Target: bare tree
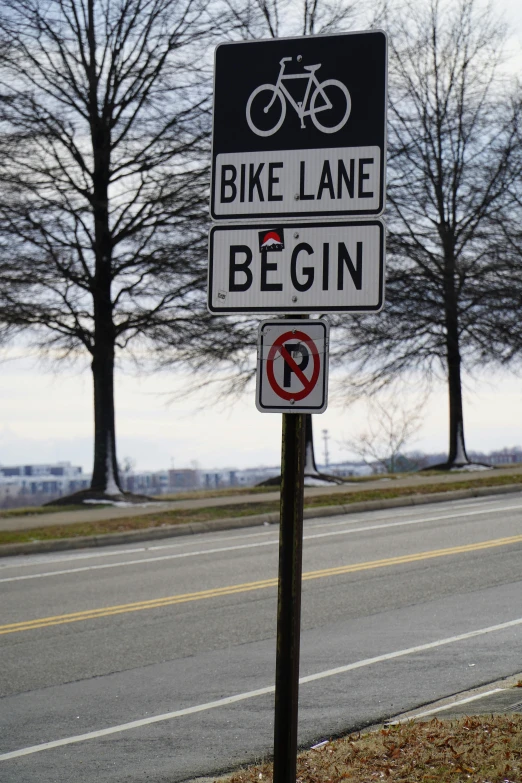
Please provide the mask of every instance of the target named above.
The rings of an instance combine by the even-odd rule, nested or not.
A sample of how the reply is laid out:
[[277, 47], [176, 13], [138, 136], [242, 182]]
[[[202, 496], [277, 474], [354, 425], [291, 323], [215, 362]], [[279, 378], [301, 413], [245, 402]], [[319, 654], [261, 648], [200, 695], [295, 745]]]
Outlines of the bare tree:
[[343, 30], [354, 21], [357, 5], [355, 1], [337, 0], [225, 0], [234, 21], [231, 33], [232, 37], [246, 39], [322, 34]]
[[4, 328], [36, 331], [40, 345], [70, 356], [85, 352], [90, 355], [94, 386], [94, 460], [92, 491], [112, 495], [120, 493], [116, 448], [114, 400], [114, 370], [116, 354], [135, 345], [138, 352], [147, 353], [147, 342], [161, 334], [173, 350], [190, 342], [195, 315], [202, 313], [206, 274], [206, 194], [209, 156], [211, 63], [206, 54], [216, 28], [215, 5], [199, 0], [4, 0], [0, 9], [0, 132], [2, 136], [0, 218], [0, 322]]
[[[496, 240], [492, 252], [495, 261], [496, 283], [489, 295], [494, 301], [490, 310], [491, 327], [496, 337], [496, 342], [501, 344], [503, 348], [499, 355], [503, 363], [511, 365], [520, 370], [522, 355], [522, 179], [522, 121], [517, 128], [518, 138], [518, 161], [515, 168], [519, 175], [512, 183], [510, 197], [503, 209], [496, 211], [492, 218], [495, 225]], [[518, 83], [514, 113], [522, 116], [522, 84]], [[486, 280], [485, 287], [489, 286]]]
[[349, 451], [355, 454], [370, 466], [379, 465], [385, 472], [396, 473], [400, 457], [404, 455], [405, 447], [410, 443], [421, 427], [423, 418], [424, 399], [412, 407], [408, 407], [401, 401], [400, 396], [396, 393], [389, 393], [383, 398], [371, 397], [368, 401], [367, 412], [368, 428], [344, 441], [342, 445]]
[[506, 358], [511, 351], [509, 330], [499, 331], [496, 326], [502, 308], [512, 312], [516, 302], [504, 282], [495, 249], [500, 236], [498, 216], [510, 207], [510, 189], [520, 176], [520, 103], [511, 99], [510, 86], [501, 68], [506, 33], [489, 6], [484, 8], [472, 0], [460, 0], [456, 3], [429, 0], [423, 4], [408, 2], [402, 7], [390, 9], [385, 24], [390, 34], [390, 78], [387, 303], [381, 315], [358, 317], [342, 329], [344, 344], [337, 353], [345, 360], [351, 360], [351, 372], [357, 372], [357, 386], [368, 391], [386, 385], [392, 379], [409, 372], [419, 372], [428, 378], [439, 373], [447, 378], [449, 397], [449, 454], [444, 467], [466, 464], [461, 375], [463, 366], [469, 369]]
[[[224, 397], [243, 393], [255, 375], [255, 348], [259, 318], [255, 316], [226, 316], [220, 315], [198, 320], [195, 324], [193, 337], [182, 358], [197, 372], [193, 388], [220, 387], [220, 394]], [[242, 40], [274, 37], [299, 36], [339, 32], [351, 28], [361, 7], [355, 0], [246, 0], [226, 0], [227, 7], [234, 21], [229, 38]], [[308, 414], [305, 433], [306, 445], [306, 460], [305, 475], [309, 477], [322, 478], [338, 482], [339, 478], [318, 473], [314, 452], [312, 416]], [[168, 367], [172, 360], [169, 342], [158, 335], [158, 345], [161, 352], [161, 364]], [[178, 348], [174, 359], [179, 361], [180, 353]]]

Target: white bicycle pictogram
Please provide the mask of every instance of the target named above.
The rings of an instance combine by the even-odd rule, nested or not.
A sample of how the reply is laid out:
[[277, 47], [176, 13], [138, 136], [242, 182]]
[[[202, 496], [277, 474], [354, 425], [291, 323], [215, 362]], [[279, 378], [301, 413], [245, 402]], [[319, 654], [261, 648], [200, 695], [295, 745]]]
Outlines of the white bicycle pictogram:
[[[301, 128], [305, 128], [304, 118], [309, 115], [316, 128], [323, 133], [335, 133], [343, 127], [349, 118], [351, 107], [351, 98], [347, 87], [341, 82], [335, 79], [328, 79], [321, 83], [317, 79], [316, 72], [322, 65], [302, 66], [307, 73], [285, 74], [285, 63], [292, 60], [292, 57], [285, 57], [280, 60], [280, 70], [276, 84], [262, 84], [253, 91], [248, 100], [246, 108], [246, 119], [251, 130], [257, 135], [266, 137], [274, 134], [280, 129], [284, 121], [286, 114], [287, 101], [292, 105], [301, 121]], [[280, 105], [280, 115], [274, 125], [268, 129], [261, 129], [255, 125], [251, 115], [251, 111], [254, 100], [265, 91], [266, 104], [262, 109], [263, 113], [267, 114], [278, 98]], [[325, 124], [316, 116], [321, 112], [328, 111], [335, 108], [339, 110], [329, 98], [326, 92], [327, 88], [330, 92], [334, 92], [333, 99], [337, 105], [339, 100], [344, 101], [345, 109], [342, 118], [338, 121], [338, 114], [334, 116], [334, 125]], [[296, 79], [308, 79], [303, 101], [296, 102], [282, 81]], [[322, 98], [322, 103], [317, 104], [318, 98]], [[300, 62], [302, 58], [300, 56], [296, 58]], [[309, 109], [306, 108], [309, 97]], [[315, 88], [310, 97], [312, 87]], [[338, 98], [334, 95], [339, 91]]]

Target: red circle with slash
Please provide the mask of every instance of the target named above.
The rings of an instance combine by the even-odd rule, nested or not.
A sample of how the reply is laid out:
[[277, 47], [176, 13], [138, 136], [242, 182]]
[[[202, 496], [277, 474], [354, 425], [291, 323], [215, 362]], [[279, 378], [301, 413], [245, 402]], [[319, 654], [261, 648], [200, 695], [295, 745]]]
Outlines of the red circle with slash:
[[[308, 335], [301, 331], [289, 331], [279, 336], [270, 349], [267, 359], [267, 366], [266, 370], [269, 383], [274, 392], [283, 399], [299, 401], [309, 395], [313, 390], [318, 380], [320, 369], [320, 355], [316, 345]], [[288, 392], [280, 387], [274, 375], [273, 364], [279, 353], [285, 362], [289, 365], [293, 372], [303, 385], [303, 390], [298, 392]], [[308, 347], [311, 353], [314, 365], [312, 375], [310, 379], [306, 377], [290, 354], [284, 346], [284, 343], [293, 339], [297, 339]]]

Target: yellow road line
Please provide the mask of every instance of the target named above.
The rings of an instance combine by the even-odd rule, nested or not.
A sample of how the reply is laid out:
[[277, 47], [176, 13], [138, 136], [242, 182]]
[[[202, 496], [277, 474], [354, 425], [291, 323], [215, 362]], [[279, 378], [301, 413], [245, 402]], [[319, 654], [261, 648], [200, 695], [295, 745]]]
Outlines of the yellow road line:
[[260, 581], [229, 586], [191, 593], [182, 594], [132, 603], [112, 606], [43, 618], [0, 626], [0, 634], [37, 627], [66, 623], [123, 613], [161, 607], [174, 604], [217, 597], [237, 593], [277, 586], [277, 577]]
[[[126, 613], [196, 601], [269, 588], [277, 586], [277, 578], [263, 580], [159, 598], [48, 617], [8, 624], [0, 626], [0, 635], [7, 634], [111, 616]], [[522, 535], [489, 540], [477, 543], [371, 561], [307, 572], [303, 573], [303, 581], [352, 573], [403, 564], [500, 547], [522, 542]]]
[[509, 545], [516, 543], [522, 542], [522, 535], [490, 540], [478, 543], [430, 551], [367, 562], [352, 565], [326, 569], [310, 572], [303, 574], [303, 580], [332, 576], [377, 568], [390, 566], [447, 556], [455, 554], [460, 554]]

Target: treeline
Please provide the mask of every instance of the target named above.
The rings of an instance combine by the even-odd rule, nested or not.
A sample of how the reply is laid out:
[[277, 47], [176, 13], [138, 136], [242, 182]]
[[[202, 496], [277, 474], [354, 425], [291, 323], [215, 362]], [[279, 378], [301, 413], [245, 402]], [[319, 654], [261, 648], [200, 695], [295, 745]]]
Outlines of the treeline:
[[370, 10], [342, 0], [59, 0], [3, 0], [0, 10], [0, 336], [6, 341], [25, 331], [38, 346], [62, 357], [88, 356], [92, 367], [94, 396], [94, 460], [92, 494], [119, 493], [114, 402], [114, 365], [119, 355], [226, 376], [235, 389], [249, 381], [253, 370], [254, 318], [210, 317], [205, 306], [213, 46], [222, 41], [381, 27], [389, 34], [388, 263], [387, 306], [381, 315], [334, 320], [333, 346], [336, 362], [347, 369], [346, 394], [372, 392], [409, 373], [447, 377], [450, 403], [450, 440], [446, 466], [466, 463], [461, 382], [462, 369], [517, 362], [521, 355], [522, 247], [521, 90], [502, 62], [507, 32], [490, 8], [471, 0], [392, 3]]

